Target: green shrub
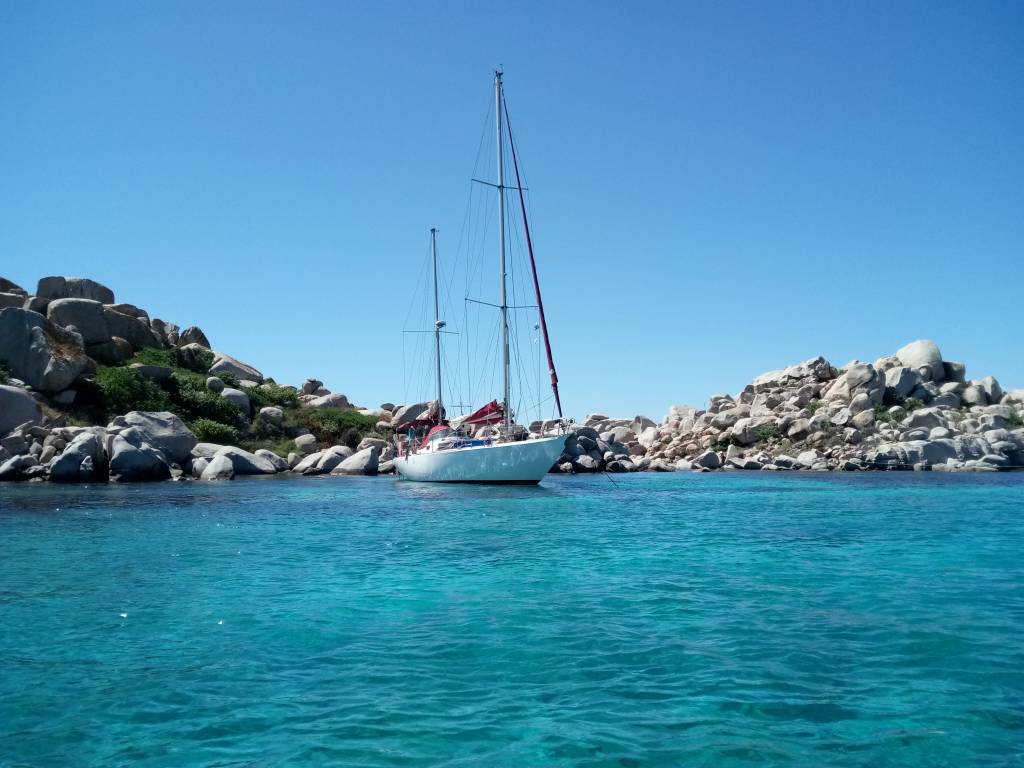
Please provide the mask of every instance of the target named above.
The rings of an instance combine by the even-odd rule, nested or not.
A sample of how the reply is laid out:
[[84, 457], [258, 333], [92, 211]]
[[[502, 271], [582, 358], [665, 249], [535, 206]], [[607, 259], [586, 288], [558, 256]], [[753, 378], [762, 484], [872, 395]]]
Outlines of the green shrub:
[[250, 435], [259, 440], [269, 440], [278, 441], [284, 438], [284, 432], [281, 428], [267, 422], [257, 417], [253, 419]]
[[305, 427], [321, 441], [342, 442], [346, 444], [354, 438], [357, 444], [360, 439], [375, 429], [377, 419], [372, 416], [366, 416], [354, 410], [335, 408], [320, 409], [310, 408], [300, 408], [284, 412], [287, 425], [294, 427]]
[[218, 394], [207, 389], [203, 377], [195, 375], [177, 376], [167, 382], [168, 387], [174, 406], [173, 411], [186, 421], [194, 421], [200, 419], [206, 419], [228, 425], [239, 425], [243, 415], [235, 405]]
[[211, 374], [222, 380], [227, 387], [236, 388], [236, 389], [240, 387], [240, 379], [235, 375], [229, 372], [225, 371], [223, 372], [219, 372], [215, 374]]
[[145, 411], [165, 411], [170, 409], [170, 398], [155, 382], [145, 378], [132, 369], [120, 367], [100, 367], [97, 372], [95, 382], [100, 392], [103, 407], [108, 419], [134, 410]]
[[782, 433], [776, 425], [763, 425], [756, 430], [756, 442], [764, 442], [775, 439], [779, 439], [782, 437]]
[[126, 364], [160, 365], [174, 368], [179, 366], [174, 354], [175, 350], [167, 350], [152, 348], [146, 348], [138, 351], [133, 356]]
[[208, 375], [209, 368], [213, 365], [214, 359], [214, 353], [205, 349], [192, 349], [187, 352], [180, 349], [169, 350], [176, 362], [176, 367], [187, 369], [199, 374]]
[[730, 434], [728, 435], [720, 436], [712, 446], [712, 449], [719, 452], [727, 451], [730, 445], [734, 445], [741, 447], [742, 445], [735, 436]]
[[289, 409], [298, 407], [298, 396], [296, 388], [271, 384], [263, 384], [258, 387], [243, 389], [249, 396], [252, 409], [252, 414], [254, 418], [261, 408], [271, 406]]
[[1007, 419], [1011, 429], [1016, 429], [1024, 426], [1024, 418], [1016, 411], [1011, 411], [1011, 412]]
[[822, 403], [820, 400], [814, 400], [804, 406], [812, 415], [821, 407]]
[[906, 400], [905, 396], [897, 395], [894, 388], [890, 387], [886, 387], [883, 394], [883, 406], [890, 407], [898, 405], [903, 406]]
[[177, 370], [206, 375], [209, 368], [213, 363], [214, 357], [213, 353], [208, 350], [191, 350], [185, 353], [180, 349], [165, 349], [148, 348], [137, 351], [127, 363], [138, 363], [148, 365], [158, 365], [170, 367]]
[[190, 427], [192, 431], [201, 442], [236, 445], [239, 440], [239, 432], [235, 427], [205, 418], [199, 418], [191, 423]]
[[903, 406], [908, 413], [920, 408], [925, 404], [921, 401], [915, 398], [907, 397], [904, 402]]

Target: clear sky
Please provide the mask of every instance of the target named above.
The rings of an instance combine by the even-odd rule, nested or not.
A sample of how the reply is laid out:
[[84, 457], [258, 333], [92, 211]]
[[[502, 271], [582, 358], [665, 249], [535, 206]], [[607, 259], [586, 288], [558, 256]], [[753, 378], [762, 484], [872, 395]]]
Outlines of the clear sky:
[[460, 229], [495, 66], [505, 68], [509, 105], [530, 188], [534, 235], [566, 408], [573, 416], [596, 410], [661, 417], [671, 403], [701, 404], [712, 393], [738, 390], [759, 372], [822, 354], [837, 364], [880, 356], [915, 338], [929, 337], [977, 378], [992, 373], [1006, 386], [1024, 386], [1024, 2], [692, 3], [11, 2], [0, 7], [0, 273], [30, 289], [46, 274], [92, 276], [158, 317], [203, 327], [213, 344], [286, 383], [315, 375], [364, 406], [402, 397], [402, 326], [432, 225], [451, 240]]

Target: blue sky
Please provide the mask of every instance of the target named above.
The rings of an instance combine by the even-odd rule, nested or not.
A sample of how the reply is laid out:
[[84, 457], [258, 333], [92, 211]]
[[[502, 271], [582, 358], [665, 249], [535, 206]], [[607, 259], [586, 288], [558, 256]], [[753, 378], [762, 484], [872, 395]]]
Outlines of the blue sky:
[[424, 260], [429, 226], [439, 227], [446, 255], [461, 227], [495, 65], [505, 68], [509, 106], [527, 176], [535, 240], [566, 409], [577, 417], [594, 410], [661, 417], [671, 403], [701, 404], [712, 393], [737, 390], [762, 371], [823, 354], [837, 364], [880, 356], [915, 338], [929, 337], [977, 378], [992, 373], [1006, 386], [1024, 386], [1024, 346], [1020, 329], [1024, 240], [1024, 3], [835, 3], [4, 3], [0, 11], [0, 273], [29, 288], [46, 273], [92, 276], [156, 316], [202, 327], [215, 345], [287, 383], [315, 375], [362, 405], [402, 399], [402, 324]]

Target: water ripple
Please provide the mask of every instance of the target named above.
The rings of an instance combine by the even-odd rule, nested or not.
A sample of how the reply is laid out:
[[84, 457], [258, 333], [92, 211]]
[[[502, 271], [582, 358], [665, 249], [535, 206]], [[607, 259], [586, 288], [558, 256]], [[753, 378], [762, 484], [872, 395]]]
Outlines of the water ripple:
[[539, 488], [446, 488], [358, 478], [79, 488], [0, 485], [0, 765], [250, 765], [443, 766], [1024, 765], [1024, 516], [1024, 475], [926, 476], [839, 476], [679, 475], [549, 479]]

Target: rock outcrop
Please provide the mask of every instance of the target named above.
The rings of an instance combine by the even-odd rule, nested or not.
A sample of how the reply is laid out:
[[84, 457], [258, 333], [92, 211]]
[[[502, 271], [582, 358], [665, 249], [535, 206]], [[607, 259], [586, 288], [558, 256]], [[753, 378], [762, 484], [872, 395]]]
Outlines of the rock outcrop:
[[[738, 394], [712, 396], [706, 409], [675, 405], [660, 425], [648, 426], [644, 420], [613, 419], [595, 413], [575, 428], [556, 467], [562, 471], [579, 472], [677, 468], [682, 469], [802, 470], [929, 469], [980, 471], [1024, 466], [1024, 399], [1006, 393], [993, 377], [969, 381], [964, 364], [944, 360], [935, 343], [921, 339], [871, 363], [854, 361], [838, 370], [821, 357], [760, 375]], [[551, 425], [536, 423], [530, 429], [538, 434]]]
[[89, 362], [85, 354], [82, 338], [79, 334], [65, 330], [38, 313], [26, 309], [6, 308], [0, 311], [0, 360], [12, 374], [32, 388], [44, 392], [55, 393], [67, 389], [87, 367]]
[[108, 478], [108, 460], [106, 451], [100, 436], [90, 431], [82, 431], [75, 436], [60, 456], [51, 465], [49, 478], [52, 482], [65, 483], [107, 482]]
[[331, 470], [331, 475], [376, 475], [379, 467], [379, 449], [374, 445], [350, 456], [339, 463]]
[[224, 373], [230, 374], [241, 380], [247, 380], [260, 383], [264, 380], [263, 374], [253, 367], [234, 358], [216, 351], [213, 364], [208, 371], [213, 375]]
[[201, 329], [195, 326], [190, 326], [180, 333], [176, 342], [177, 346], [185, 346], [191, 344], [197, 344], [208, 350], [212, 348], [208, 339]]
[[42, 413], [39, 405], [25, 389], [19, 387], [0, 385], [0, 437], [5, 436], [21, 424], [39, 424], [42, 419]]
[[169, 412], [146, 412], [132, 411], [125, 415], [117, 418], [107, 427], [108, 431], [131, 428], [138, 434], [141, 440], [159, 450], [166, 456], [169, 462], [181, 464], [187, 461], [193, 448], [197, 445], [198, 440], [179, 417]]
[[70, 298], [91, 300], [104, 304], [114, 304], [114, 292], [98, 282], [85, 278], [52, 276], [41, 278], [38, 282], [36, 296], [45, 300], [50, 300]]
[[121, 435], [114, 435], [111, 442], [111, 448], [109, 469], [111, 478], [122, 482], [143, 481], [156, 481], [169, 479], [171, 475], [170, 467], [163, 454], [151, 445], [143, 441], [134, 444]]

